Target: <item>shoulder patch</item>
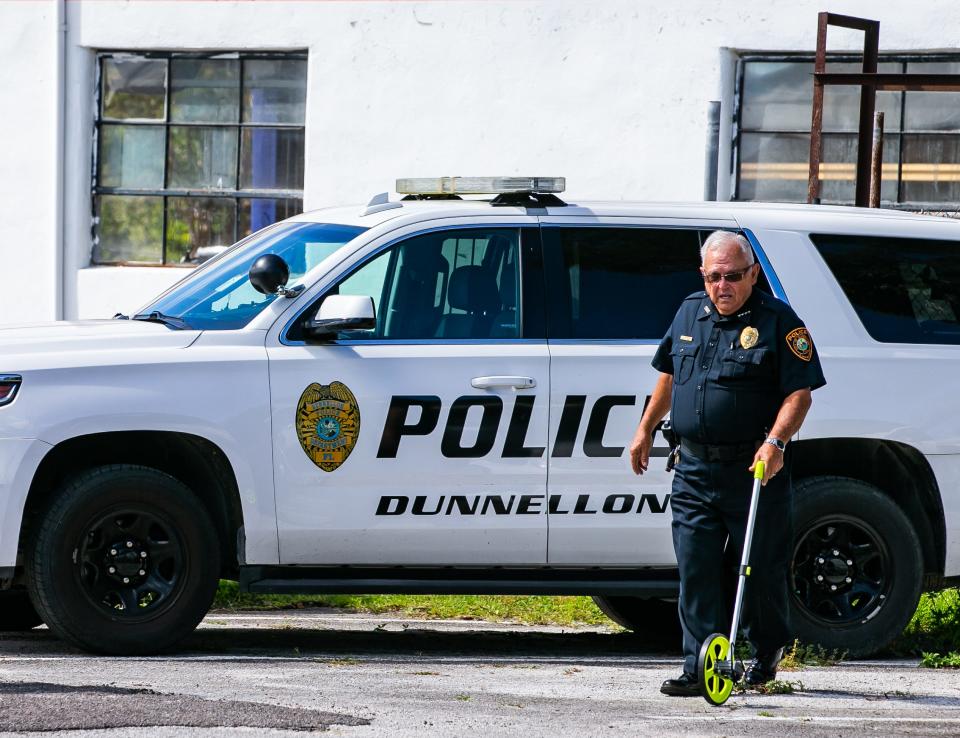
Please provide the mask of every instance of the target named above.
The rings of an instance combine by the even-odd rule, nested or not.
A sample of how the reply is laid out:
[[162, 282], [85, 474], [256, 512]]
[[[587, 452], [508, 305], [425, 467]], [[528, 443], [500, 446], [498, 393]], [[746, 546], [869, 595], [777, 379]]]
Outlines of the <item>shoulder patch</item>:
[[325, 472], [332, 472], [344, 463], [356, 444], [360, 428], [360, 414], [356, 398], [346, 385], [337, 380], [328, 385], [313, 383], [304, 390], [298, 403], [296, 414], [296, 430], [303, 450], [313, 463]]
[[812, 340], [806, 328], [802, 327], [790, 332], [786, 337], [786, 341], [791, 351], [799, 358], [807, 362], [811, 361], [813, 349]]

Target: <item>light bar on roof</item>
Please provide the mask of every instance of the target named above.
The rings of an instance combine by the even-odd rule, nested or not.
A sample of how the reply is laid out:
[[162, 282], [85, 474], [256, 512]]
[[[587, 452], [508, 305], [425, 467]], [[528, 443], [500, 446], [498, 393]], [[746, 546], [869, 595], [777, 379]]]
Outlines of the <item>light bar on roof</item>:
[[440, 177], [438, 178], [405, 178], [396, 180], [396, 191], [401, 194], [425, 195], [501, 194], [508, 193], [562, 193], [565, 188], [565, 177]]

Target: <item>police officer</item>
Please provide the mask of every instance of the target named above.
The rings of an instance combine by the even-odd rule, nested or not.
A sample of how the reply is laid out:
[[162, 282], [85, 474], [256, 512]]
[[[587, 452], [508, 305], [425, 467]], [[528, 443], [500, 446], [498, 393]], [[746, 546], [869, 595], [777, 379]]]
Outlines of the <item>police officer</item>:
[[679, 609], [683, 634], [684, 668], [679, 678], [665, 680], [660, 690], [667, 695], [698, 696], [697, 659], [703, 641], [713, 632], [728, 632], [730, 617], [728, 600], [724, 595], [724, 551], [739, 563], [745, 533], [754, 464], [763, 459], [765, 470], [751, 553], [752, 572], [746, 588], [743, 614], [744, 630], [755, 654], [745, 674], [748, 685], [760, 685], [774, 678], [783, 648], [792, 637], [788, 617], [787, 569], [792, 541], [792, 496], [787, 442], [798, 431], [811, 404], [811, 391], [825, 384], [818, 356], [806, 327], [788, 305], [755, 288], [759, 270], [746, 237], [720, 230], [707, 237], [700, 251], [705, 290], [686, 297], [651, 362], [661, 373], [630, 448], [633, 471], [640, 475], [647, 469], [656, 426], [670, 409], [672, 426], [680, 440], [671, 497], [673, 541], [681, 578]]

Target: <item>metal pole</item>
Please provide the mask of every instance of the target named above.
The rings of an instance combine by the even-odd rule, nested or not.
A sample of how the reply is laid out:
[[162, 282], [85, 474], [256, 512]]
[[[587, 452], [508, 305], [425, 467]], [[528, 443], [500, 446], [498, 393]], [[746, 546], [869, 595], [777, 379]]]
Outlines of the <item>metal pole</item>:
[[706, 154], [704, 177], [704, 201], [715, 201], [717, 197], [717, 184], [721, 103], [717, 101], [708, 102]]
[[[867, 144], [872, 131], [875, 107], [876, 88], [872, 86], [862, 85], [861, 90], [858, 141], [855, 205], [859, 207], [869, 206], [870, 190], [870, 163], [871, 159]], [[864, 32], [863, 73], [877, 73], [879, 37], [879, 23], [872, 23]]]
[[884, 120], [884, 112], [876, 112], [874, 116], [872, 147], [869, 208], [880, 208], [882, 177], [882, 163]]
[[[813, 100], [809, 162], [807, 202], [813, 204], [820, 203], [820, 189], [819, 170], [822, 153], [822, 124], [824, 87], [816, 75], [814, 79]], [[819, 73], [825, 72], [825, 65], [827, 30], [829, 16], [828, 12], [820, 12], [818, 16], [817, 47], [814, 72]]]
[[743, 548], [733, 615], [731, 623], [731, 633], [729, 641], [729, 658], [731, 666], [735, 663], [735, 648], [738, 629], [747, 578], [750, 574], [750, 568], [749, 564], [752, 541], [765, 468], [764, 461], [758, 461], [755, 468], [753, 485]]

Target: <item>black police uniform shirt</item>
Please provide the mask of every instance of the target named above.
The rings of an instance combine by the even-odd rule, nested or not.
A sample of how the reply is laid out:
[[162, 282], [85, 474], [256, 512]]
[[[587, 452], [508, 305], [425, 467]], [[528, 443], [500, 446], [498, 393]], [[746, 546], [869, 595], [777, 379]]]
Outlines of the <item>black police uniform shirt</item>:
[[671, 406], [671, 423], [680, 437], [702, 444], [732, 444], [763, 439], [773, 425], [784, 399], [793, 392], [804, 388], [817, 389], [825, 384], [819, 358], [807, 329], [789, 305], [755, 288], [738, 313], [728, 316], [720, 315], [705, 291], [694, 293], [685, 299], [652, 360], [653, 367], [674, 377]]

